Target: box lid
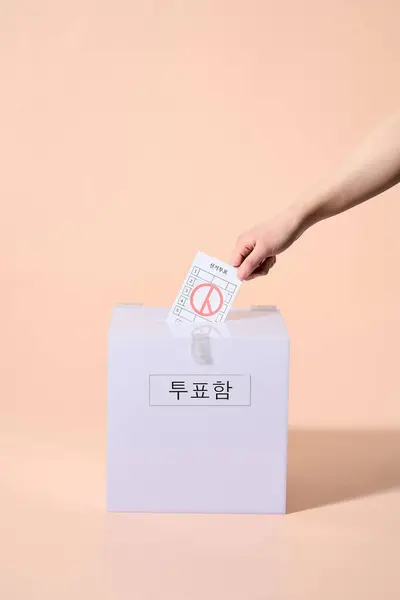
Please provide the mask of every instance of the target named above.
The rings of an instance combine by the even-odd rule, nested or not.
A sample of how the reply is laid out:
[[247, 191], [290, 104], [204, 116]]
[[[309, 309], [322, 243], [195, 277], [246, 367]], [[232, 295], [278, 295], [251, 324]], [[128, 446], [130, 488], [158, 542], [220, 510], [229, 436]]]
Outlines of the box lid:
[[173, 337], [192, 337], [196, 334], [206, 336], [220, 338], [251, 339], [263, 339], [267, 338], [288, 339], [288, 333], [280, 311], [275, 306], [255, 306], [249, 309], [233, 309], [229, 314], [227, 320], [223, 323], [218, 324], [207, 322], [206, 319], [196, 323], [170, 325], [166, 321], [169, 312], [169, 308], [144, 306], [139, 304], [119, 304], [113, 308], [110, 330], [110, 334], [126, 336], [141, 339], [167, 339]]

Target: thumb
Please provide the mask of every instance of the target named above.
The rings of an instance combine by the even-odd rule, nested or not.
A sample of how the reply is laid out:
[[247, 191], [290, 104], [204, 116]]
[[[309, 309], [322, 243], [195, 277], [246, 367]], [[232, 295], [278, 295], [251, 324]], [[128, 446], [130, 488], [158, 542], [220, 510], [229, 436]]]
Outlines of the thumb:
[[250, 253], [245, 259], [241, 265], [238, 271], [237, 275], [240, 280], [245, 280], [258, 268], [268, 255], [265, 247], [257, 243], [254, 248]]

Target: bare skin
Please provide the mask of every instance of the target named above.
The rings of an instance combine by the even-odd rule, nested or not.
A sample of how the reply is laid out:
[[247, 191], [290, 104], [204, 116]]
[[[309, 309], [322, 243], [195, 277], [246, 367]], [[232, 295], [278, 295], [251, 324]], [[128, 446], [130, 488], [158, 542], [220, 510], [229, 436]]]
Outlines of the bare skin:
[[305, 198], [293, 204], [270, 221], [258, 225], [242, 234], [238, 239], [231, 260], [232, 264], [238, 268], [238, 278], [247, 281], [267, 274], [276, 262], [276, 256], [291, 246], [307, 229], [319, 222], [348, 210], [380, 194], [400, 182], [400, 111], [370, 134], [365, 141], [334, 176], [321, 184]]

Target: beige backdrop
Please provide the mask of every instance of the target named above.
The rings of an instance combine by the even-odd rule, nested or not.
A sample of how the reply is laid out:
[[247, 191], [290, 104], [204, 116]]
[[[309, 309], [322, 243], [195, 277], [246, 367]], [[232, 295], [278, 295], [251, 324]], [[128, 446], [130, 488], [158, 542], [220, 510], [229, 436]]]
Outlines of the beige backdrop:
[[[54, 3], [4, 0], [0, 9], [2, 90], [0, 96], [1, 166], [0, 270], [2, 335], [1, 396], [7, 419], [44, 418], [51, 412], [75, 423], [77, 413], [89, 416], [105, 399], [106, 333], [112, 306], [121, 300], [170, 305], [195, 252], [199, 249], [228, 260], [237, 236], [244, 228], [280, 210], [336, 165], [369, 130], [400, 102], [398, 2], [340, 2], [244, 2], [82, 1]], [[244, 286], [236, 304], [276, 303], [284, 313], [293, 340], [290, 422], [297, 425], [400, 425], [400, 411], [397, 349], [400, 332], [399, 237], [400, 202], [398, 189], [356, 211], [319, 226], [287, 253], [268, 279]]]
[[[170, 305], [197, 249], [227, 260], [240, 231], [281, 209], [334, 167], [377, 122], [400, 104], [400, 3], [396, 0], [263, 1], [251, 0], [82, 0], [56, 1], [2, 0], [0, 7], [0, 332], [0, 388], [3, 470], [15, 486], [7, 506], [16, 506], [29, 488], [60, 496], [66, 507], [82, 492], [81, 502], [103, 505], [106, 356], [107, 329], [113, 304], [137, 300], [152, 305]], [[400, 428], [399, 342], [400, 338], [399, 236], [400, 188], [368, 204], [315, 228], [279, 260], [270, 277], [244, 286], [236, 305], [277, 304], [283, 312], [292, 338], [290, 421], [292, 428]], [[228, 598], [265, 598], [248, 594], [237, 579]], [[34, 546], [41, 530], [22, 520], [21, 524]], [[96, 459], [77, 477], [76, 464], [85, 464], [85, 451]], [[330, 457], [343, 442], [340, 437], [326, 451]], [[33, 565], [25, 576], [29, 582], [41, 570]], [[53, 455], [66, 462], [63, 469], [47, 460]], [[97, 481], [90, 502], [85, 483]], [[170, 598], [195, 598], [187, 590]], [[351, 557], [359, 550], [347, 545]], [[316, 557], [301, 549], [312, 563]], [[74, 450], [82, 462], [73, 463]]]

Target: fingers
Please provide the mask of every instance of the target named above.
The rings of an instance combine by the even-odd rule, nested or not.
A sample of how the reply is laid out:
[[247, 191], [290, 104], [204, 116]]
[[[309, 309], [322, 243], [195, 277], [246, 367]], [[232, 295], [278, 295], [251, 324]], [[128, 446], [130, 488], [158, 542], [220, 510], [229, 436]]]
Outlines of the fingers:
[[249, 239], [247, 239], [242, 236], [238, 240], [234, 251], [231, 258], [231, 264], [235, 267], [239, 267], [243, 262], [247, 256], [251, 253], [255, 246], [255, 242]]
[[246, 281], [250, 281], [259, 277], [267, 275], [272, 267], [275, 265], [276, 261], [276, 257], [274, 256], [275, 257], [270, 257], [266, 259], [264, 263], [262, 263], [259, 267], [254, 270], [250, 276], [246, 278]]
[[259, 244], [256, 244], [253, 249], [244, 260], [240, 266], [238, 273], [238, 279], [245, 280], [249, 278], [257, 268], [261, 267], [262, 264], [269, 258], [266, 254], [265, 247]]
[[279, 245], [273, 242], [276, 236], [272, 235], [268, 228], [264, 226], [254, 228], [241, 236], [238, 240], [234, 251], [231, 260], [232, 265], [238, 269], [237, 275], [240, 280], [249, 280], [259, 276], [266, 275], [276, 262], [276, 249]]

